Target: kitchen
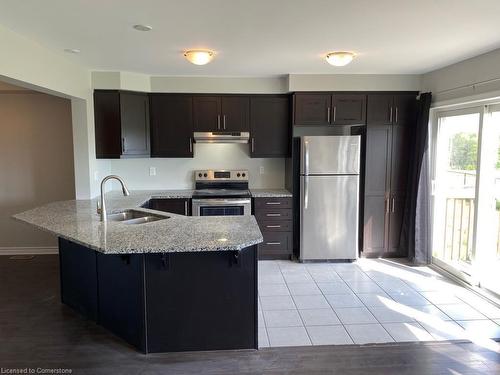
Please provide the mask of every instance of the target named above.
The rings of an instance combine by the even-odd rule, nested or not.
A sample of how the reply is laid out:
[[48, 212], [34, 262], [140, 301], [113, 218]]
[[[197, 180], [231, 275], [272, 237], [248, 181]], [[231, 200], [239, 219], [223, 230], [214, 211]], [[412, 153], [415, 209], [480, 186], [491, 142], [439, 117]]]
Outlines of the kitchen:
[[[430, 67], [421, 71], [360, 69], [374, 55], [334, 50], [317, 58], [323, 65], [312, 74], [297, 65], [284, 77], [270, 60], [267, 68], [252, 59], [254, 69], [236, 63], [229, 69], [227, 61], [243, 62], [230, 56], [231, 47], [181, 49], [163, 71], [155, 59], [144, 59], [142, 71], [129, 55], [128, 69], [122, 69], [116, 53], [106, 52], [108, 63], [97, 63], [106, 49], [80, 39], [80, 48], [65, 48], [64, 58], [71, 62], [52, 83], [26, 74], [38, 65], [15, 66], [1, 72], [7, 83], [2, 95], [61, 95], [70, 109], [72, 136], [59, 139], [67, 156], [74, 160], [74, 171], [66, 174], [74, 188], [64, 196], [32, 200], [9, 210], [8, 223], [13, 241], [3, 246], [0, 267], [9, 274], [1, 293], [16, 306], [1, 312], [5, 326], [24, 353], [27, 334], [12, 313], [35, 301], [46, 308], [45, 321], [57, 331], [63, 354], [72, 347], [66, 340], [83, 340], [94, 355], [98, 347], [134, 358], [121, 372], [145, 371], [158, 358], [158, 371], [175, 371], [170, 360], [193, 358], [194, 371], [196, 358], [213, 358], [214, 371], [221, 370], [226, 355], [270, 365], [258, 356], [268, 354], [282, 362], [289, 353], [327, 356], [375, 350], [390, 350], [392, 344], [412, 355], [428, 356], [435, 348], [496, 351], [500, 332], [500, 313], [494, 288], [459, 273], [464, 269], [450, 270], [458, 256], [462, 263], [475, 255], [461, 236], [436, 260], [434, 218], [430, 177], [444, 168], [433, 163], [441, 147], [434, 129], [437, 119], [465, 103], [463, 97], [453, 98], [456, 89], [467, 90], [469, 86], [440, 81]], [[125, 33], [132, 43], [157, 45], [163, 26], [154, 16], [148, 23], [128, 25]], [[471, 231], [486, 233], [481, 225], [488, 209], [483, 203], [476, 216], [460, 205], [464, 219], [444, 229], [475, 239]], [[85, 365], [74, 359], [83, 347], [76, 345], [66, 366], [93, 372], [101, 360]], [[456, 58], [443, 66], [477, 66], [484, 60], [494, 65], [495, 50], [469, 63]], [[24, 362], [32, 367], [38, 359], [27, 360], [7, 349], [2, 357], [11, 369]], [[470, 81], [471, 91], [495, 83], [495, 68], [480, 81]], [[36, 48], [18, 40], [15, 32], [1, 30], [20, 52]], [[45, 290], [27, 275], [28, 270], [42, 272], [50, 287]], [[23, 240], [40, 230], [50, 234], [38, 247]], [[496, 103], [492, 89], [486, 88], [473, 103]], [[476, 163], [482, 167], [492, 146], [481, 146]], [[478, 177], [477, 199], [486, 195], [484, 175]], [[93, 60], [88, 71], [77, 68], [84, 59]], [[64, 82], [64, 70], [74, 72], [74, 82]], [[58, 150], [58, 137], [52, 137], [47, 149]], [[6, 6], [6, 14], [19, 15], [17, 6]], [[27, 312], [22, 315], [35, 327], [35, 316]], [[314, 371], [313, 359], [299, 373]], [[64, 360], [51, 360], [46, 367], [66, 364]], [[30, 291], [11, 294], [19, 285]], [[7, 17], [0, 20], [16, 30]], [[440, 259], [454, 258], [443, 267]], [[41, 20], [32, 27], [47, 27]], [[40, 354], [52, 359], [49, 349]], [[431, 369], [417, 366], [421, 374]], [[468, 219], [468, 233], [461, 228]], [[397, 364], [404, 367], [404, 355]], [[490, 131], [485, 119], [484, 132]]]

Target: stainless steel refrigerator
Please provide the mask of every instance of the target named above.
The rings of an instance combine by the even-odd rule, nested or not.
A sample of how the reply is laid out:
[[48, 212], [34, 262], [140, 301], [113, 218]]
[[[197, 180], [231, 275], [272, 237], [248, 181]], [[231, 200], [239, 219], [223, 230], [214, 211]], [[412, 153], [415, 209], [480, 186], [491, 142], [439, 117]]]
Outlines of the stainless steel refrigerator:
[[327, 260], [352, 260], [358, 258], [359, 181], [361, 136], [302, 136], [301, 140], [300, 181], [300, 261]]

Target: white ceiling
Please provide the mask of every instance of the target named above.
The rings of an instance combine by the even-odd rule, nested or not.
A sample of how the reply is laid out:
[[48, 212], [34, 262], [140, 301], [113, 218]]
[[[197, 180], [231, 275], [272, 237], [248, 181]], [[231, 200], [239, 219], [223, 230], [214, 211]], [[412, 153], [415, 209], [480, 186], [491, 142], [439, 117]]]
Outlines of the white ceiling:
[[[389, 74], [420, 74], [500, 47], [500, 0], [273, 0], [138, 0], [0, 0], [0, 23], [9, 28], [63, 54], [65, 48], [81, 49], [81, 54], [66, 56], [94, 70], [122, 70], [157, 75], [244, 76], [262, 76], [301, 73], [345, 74], [358, 73]], [[194, 66], [183, 59], [182, 51], [191, 48], [211, 48], [218, 54], [213, 62], [205, 66]], [[328, 65], [321, 57], [330, 50], [353, 50], [359, 57], [348, 66], [340, 68]], [[139, 23], [153, 25], [153, 32], [137, 32], [131, 26]]]

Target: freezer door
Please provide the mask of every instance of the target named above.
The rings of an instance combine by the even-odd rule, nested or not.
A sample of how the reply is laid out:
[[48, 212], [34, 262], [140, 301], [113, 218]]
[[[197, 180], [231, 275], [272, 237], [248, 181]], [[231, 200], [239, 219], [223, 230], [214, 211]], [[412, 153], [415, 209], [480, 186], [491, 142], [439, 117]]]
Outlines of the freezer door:
[[358, 239], [359, 177], [354, 175], [345, 175], [341, 176], [300, 176], [301, 201], [300, 224], [300, 260], [329, 260], [356, 259], [358, 252]]
[[361, 136], [305, 136], [301, 138], [301, 160], [300, 175], [313, 174], [359, 174], [360, 166], [360, 152]]

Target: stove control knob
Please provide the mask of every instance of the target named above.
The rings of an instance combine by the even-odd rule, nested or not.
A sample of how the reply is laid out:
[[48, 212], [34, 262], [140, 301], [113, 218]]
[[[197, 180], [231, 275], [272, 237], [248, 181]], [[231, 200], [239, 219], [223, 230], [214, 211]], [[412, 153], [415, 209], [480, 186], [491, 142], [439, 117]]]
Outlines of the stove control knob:
[[198, 176], [199, 177], [201, 178], [202, 177], [202, 173], [199, 173]]
[[247, 175], [244, 173], [242, 173], [242, 177], [245, 177]]
[[241, 176], [240, 173], [237, 173], [237, 177], [240, 177]]
[[206, 178], [208, 176], [207, 173], [205, 173], [202, 175]]

